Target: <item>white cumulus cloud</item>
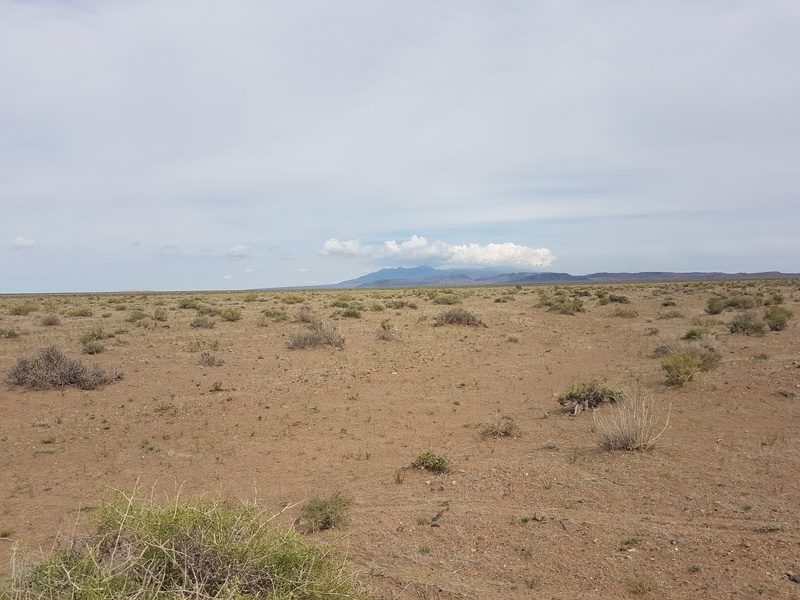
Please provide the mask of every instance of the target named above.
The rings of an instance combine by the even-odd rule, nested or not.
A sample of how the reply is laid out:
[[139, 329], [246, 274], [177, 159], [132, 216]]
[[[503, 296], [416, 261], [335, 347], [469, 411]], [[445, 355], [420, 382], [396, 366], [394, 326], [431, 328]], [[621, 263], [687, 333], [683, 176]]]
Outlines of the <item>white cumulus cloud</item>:
[[22, 236], [18, 236], [14, 241], [12, 245], [13, 249], [25, 249], [34, 247], [38, 243], [33, 239], [29, 239]]
[[399, 242], [391, 240], [379, 245], [362, 245], [359, 240], [347, 240], [329, 239], [323, 245], [320, 253], [326, 256], [357, 257], [407, 263], [427, 261], [450, 266], [509, 266], [529, 268], [548, 267], [556, 257], [547, 248], [533, 248], [512, 243], [491, 243], [483, 246], [478, 244], [458, 245], [450, 245], [440, 241], [429, 242], [426, 238], [414, 235], [407, 241]]
[[248, 257], [251, 252], [251, 248], [247, 246], [243, 245], [238, 245], [231, 248], [226, 252], [226, 256], [239, 259]]

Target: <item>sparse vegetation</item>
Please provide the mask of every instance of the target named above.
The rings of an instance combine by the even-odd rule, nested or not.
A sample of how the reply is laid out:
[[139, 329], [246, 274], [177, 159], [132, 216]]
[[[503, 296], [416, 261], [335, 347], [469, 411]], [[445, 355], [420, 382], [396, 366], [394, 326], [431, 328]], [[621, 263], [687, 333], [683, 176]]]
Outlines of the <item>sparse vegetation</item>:
[[617, 402], [622, 396], [622, 391], [606, 387], [596, 380], [573, 384], [566, 392], [559, 396], [558, 401], [563, 407], [573, 415], [577, 415], [586, 410], [593, 409], [604, 403], [611, 402]]
[[101, 506], [91, 535], [73, 539], [64, 544], [66, 548], [37, 563], [22, 566], [20, 555], [15, 556], [13, 592], [21, 598], [182, 598], [288, 599], [338, 600], [363, 598], [355, 588], [352, 574], [343, 561], [327, 547], [305, 541], [295, 531], [269, 527], [270, 518], [254, 504], [225, 505], [210, 501], [182, 501], [160, 506], [151, 501], [140, 501], [131, 495], [119, 494]]
[[314, 497], [301, 508], [301, 523], [306, 530], [312, 532], [329, 529], [346, 525], [348, 521], [348, 511], [353, 502], [352, 498], [341, 491], [337, 491], [331, 495]]
[[294, 349], [300, 349], [325, 345], [329, 345], [335, 348], [343, 348], [345, 343], [345, 338], [339, 331], [335, 325], [329, 322], [319, 321], [312, 323], [306, 330], [292, 335], [289, 344], [289, 348]]
[[414, 468], [428, 470], [428, 471], [439, 474], [450, 472], [451, 468], [450, 464], [447, 458], [432, 451], [427, 451], [420, 454], [410, 465]]
[[443, 312], [437, 315], [434, 322], [435, 325], [447, 325], [454, 324], [472, 326], [478, 326], [482, 325], [481, 320], [472, 313], [462, 308], [455, 308]]
[[225, 362], [219, 358], [213, 353], [207, 351], [200, 352], [199, 360], [199, 364], [206, 366], [221, 366]]
[[198, 316], [190, 322], [190, 327], [195, 328], [203, 328], [210, 329], [215, 326], [215, 321], [205, 316]]
[[20, 336], [20, 332], [14, 329], [0, 328], [0, 339], [12, 339]]
[[61, 321], [58, 315], [50, 313], [52, 314], [45, 315], [42, 319], [41, 324], [45, 326], [57, 326], [61, 324]]
[[480, 431], [480, 435], [481, 439], [505, 437], [518, 437], [521, 433], [514, 417], [506, 415], [500, 416], [499, 415], [481, 426]]
[[26, 316], [40, 309], [34, 302], [25, 302], [12, 306], [9, 310], [9, 314], [13, 316]]
[[739, 333], [747, 335], [763, 335], [766, 331], [767, 327], [765, 322], [757, 315], [753, 312], [749, 311], [735, 316], [729, 325], [729, 329], [731, 333]]
[[109, 373], [99, 367], [88, 367], [78, 361], [69, 358], [63, 354], [57, 346], [49, 346], [41, 349], [38, 356], [34, 358], [20, 358], [7, 376], [7, 380], [9, 384], [38, 389], [45, 389], [72, 386], [87, 390], [94, 389], [118, 380], [122, 379], [122, 374], [118, 372]]
[[766, 310], [764, 316], [764, 320], [766, 324], [771, 331], [781, 331], [787, 328], [788, 322], [793, 316], [793, 312], [785, 307], [777, 305], [771, 305]]
[[241, 310], [234, 308], [228, 308], [220, 311], [219, 316], [224, 321], [233, 322], [237, 321], [241, 319]]
[[651, 450], [669, 425], [669, 413], [662, 427], [659, 422], [660, 420], [656, 413], [652, 397], [642, 386], [635, 386], [626, 390], [617, 404], [606, 411], [598, 411], [594, 413], [594, 439], [602, 449], [610, 451], [626, 451]]

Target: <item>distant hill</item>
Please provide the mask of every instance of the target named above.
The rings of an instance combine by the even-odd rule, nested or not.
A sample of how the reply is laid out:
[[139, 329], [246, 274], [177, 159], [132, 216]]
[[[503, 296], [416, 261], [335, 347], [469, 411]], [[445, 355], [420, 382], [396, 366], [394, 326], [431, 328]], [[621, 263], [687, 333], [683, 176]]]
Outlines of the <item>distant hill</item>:
[[664, 272], [613, 273], [603, 272], [577, 276], [566, 273], [504, 272], [500, 269], [485, 268], [471, 269], [439, 269], [429, 266], [387, 268], [353, 279], [330, 285], [319, 287], [332, 288], [383, 288], [406, 287], [447, 286], [468, 286], [514, 284], [595, 283], [664, 281], [696, 281], [711, 280], [798, 278], [800, 274], [788, 274], [777, 272], [748, 273], [692, 272], [682, 273]]

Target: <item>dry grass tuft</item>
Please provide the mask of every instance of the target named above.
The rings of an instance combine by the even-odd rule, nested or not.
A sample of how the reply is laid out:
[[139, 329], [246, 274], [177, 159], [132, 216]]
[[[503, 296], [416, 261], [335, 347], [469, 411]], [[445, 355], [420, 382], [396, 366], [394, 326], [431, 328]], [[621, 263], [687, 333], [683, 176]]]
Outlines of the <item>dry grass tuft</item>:
[[624, 391], [622, 397], [616, 406], [602, 413], [594, 412], [594, 437], [599, 446], [605, 450], [612, 451], [620, 450], [631, 451], [652, 449], [661, 436], [668, 429], [670, 415], [669, 411], [662, 427], [659, 423], [660, 419], [656, 413], [652, 396], [641, 386], [635, 385]]

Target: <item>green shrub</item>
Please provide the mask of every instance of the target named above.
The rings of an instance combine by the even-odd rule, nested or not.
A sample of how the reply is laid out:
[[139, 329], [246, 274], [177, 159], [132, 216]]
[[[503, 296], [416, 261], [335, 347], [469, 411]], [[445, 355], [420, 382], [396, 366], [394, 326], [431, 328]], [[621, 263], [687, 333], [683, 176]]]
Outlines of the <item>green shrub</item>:
[[220, 312], [220, 318], [225, 321], [232, 322], [237, 321], [241, 319], [241, 310], [234, 308], [230, 308], [224, 309]]
[[725, 309], [725, 304], [722, 298], [716, 296], [708, 299], [705, 309], [706, 314], [714, 315], [721, 314]]
[[87, 340], [82, 342], [82, 352], [91, 355], [98, 354], [104, 351], [105, 347], [97, 340]]
[[182, 298], [178, 304], [178, 308], [185, 309], [199, 309], [201, 306], [199, 300], [195, 298]]
[[462, 302], [458, 295], [451, 293], [441, 293], [436, 295], [433, 299], [433, 303], [439, 305], [454, 305]]
[[631, 309], [627, 309], [617, 308], [612, 314], [612, 316], [624, 318], [637, 318], [639, 313], [635, 310]]
[[560, 314], [566, 314], [570, 315], [584, 311], [584, 302], [578, 297], [569, 298], [563, 290], [558, 290], [552, 295], [544, 291], [539, 291], [539, 307], [548, 307], [548, 311]]
[[341, 312], [341, 316], [347, 318], [361, 318], [361, 311], [354, 307], [348, 307]]
[[400, 309], [406, 307], [413, 309], [419, 308], [416, 303], [403, 300], [396, 299], [394, 300], [387, 300], [385, 303], [386, 307], [393, 309]]
[[663, 319], [684, 318], [684, 314], [677, 310], [670, 310], [658, 316], [659, 319]]
[[68, 358], [55, 346], [49, 346], [41, 349], [38, 356], [34, 358], [20, 358], [10, 372], [7, 378], [9, 384], [38, 389], [45, 389], [72, 386], [82, 389], [94, 389], [123, 378], [120, 372], [109, 373], [98, 367], [88, 367], [79, 362]]
[[218, 316], [222, 313], [221, 309], [212, 306], [200, 305], [197, 309], [198, 316]]
[[483, 323], [473, 314], [462, 308], [455, 308], [443, 312], [436, 316], [434, 320], [434, 325], [442, 325], [455, 324], [473, 326], [478, 326]]
[[314, 497], [302, 507], [300, 517], [302, 526], [308, 531], [313, 532], [346, 525], [348, 521], [348, 511], [353, 501], [349, 496], [338, 491], [331, 495]]
[[746, 295], [737, 295], [725, 299], [724, 302], [725, 308], [748, 310], [753, 309], [761, 303], [755, 297]]
[[0, 339], [11, 339], [19, 337], [20, 333], [14, 329], [10, 329], [0, 328]]
[[741, 333], [747, 335], [763, 335], [766, 331], [766, 325], [764, 321], [753, 312], [749, 311], [735, 316], [729, 325], [729, 329], [731, 333]]
[[15, 316], [26, 316], [33, 312], [37, 311], [39, 308], [37, 305], [31, 302], [25, 302], [11, 307], [9, 310], [9, 314]]
[[623, 396], [621, 391], [603, 386], [602, 384], [595, 380], [590, 381], [574, 384], [564, 393], [559, 396], [558, 401], [565, 409], [575, 415], [585, 410], [593, 409], [606, 402], [616, 402]]
[[424, 469], [439, 474], [450, 472], [451, 468], [450, 464], [447, 458], [431, 451], [427, 451], [420, 454], [411, 464], [412, 468]]
[[715, 335], [714, 331], [708, 328], [704, 327], [693, 327], [688, 330], [680, 339], [687, 340], [699, 340], [706, 336], [713, 336]]
[[793, 316], [793, 312], [787, 308], [777, 305], [772, 305], [765, 311], [764, 320], [771, 331], [781, 331], [787, 328], [788, 322]]
[[688, 352], [673, 352], [662, 358], [661, 363], [661, 367], [666, 373], [666, 382], [670, 385], [681, 386], [693, 379], [696, 374], [700, 371], [702, 362], [700, 357]]
[[129, 316], [125, 320], [126, 322], [133, 323], [138, 323], [143, 320], [148, 318], [147, 314], [143, 310], [137, 309], [132, 311]]
[[74, 317], [89, 317], [93, 316], [93, 310], [87, 307], [83, 307], [81, 308], [72, 309], [67, 312], [67, 316]]
[[609, 302], [614, 303], [628, 304], [630, 301], [628, 297], [623, 295], [618, 295], [610, 294], [608, 297]]
[[160, 322], [164, 322], [168, 320], [168, 313], [166, 308], [162, 307], [158, 307], [154, 309], [153, 316], [153, 320]]
[[343, 561], [330, 548], [305, 541], [296, 531], [269, 527], [270, 516], [253, 504], [228, 505], [209, 501], [179, 501], [163, 506], [120, 493], [100, 507], [93, 532], [65, 544], [67, 549], [27, 568], [15, 568], [14, 588], [26, 598], [70, 598], [87, 599], [136, 598], [160, 599], [205, 598], [292, 600], [352, 600], [364, 598], [355, 588], [352, 574]]
[[285, 294], [280, 300], [285, 304], [299, 304], [305, 302], [304, 296], [297, 294]]

